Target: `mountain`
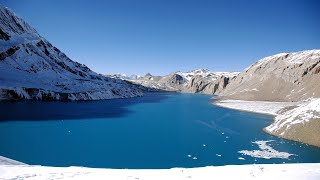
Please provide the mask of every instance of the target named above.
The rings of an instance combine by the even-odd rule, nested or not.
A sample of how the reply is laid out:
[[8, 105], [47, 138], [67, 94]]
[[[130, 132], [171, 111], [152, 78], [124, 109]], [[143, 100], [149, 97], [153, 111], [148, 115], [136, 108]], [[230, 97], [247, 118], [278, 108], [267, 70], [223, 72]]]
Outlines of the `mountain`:
[[116, 73], [118, 74], [109, 75], [105, 75], [108, 77], [117, 78], [125, 80], [135, 80], [141, 78], [141, 76], [139, 75], [134, 75], [136, 74], [130, 75], [129, 76], [125, 74]]
[[231, 80], [228, 85], [219, 95], [230, 99], [249, 100], [244, 102], [251, 103], [255, 103], [264, 104], [259, 101], [290, 101], [297, 102], [297, 105], [284, 107], [275, 113], [274, 122], [263, 130], [269, 133], [284, 138], [309, 144], [320, 147], [319, 131], [320, 127], [320, 50], [307, 50], [305, 51], [289, 53], [282, 53], [267, 57], [260, 60], [247, 68], [237, 76]]
[[305, 51], [290, 53], [282, 53], [267, 57], [260, 60], [243, 71], [235, 78], [231, 80], [229, 84], [220, 95], [233, 99], [250, 100], [281, 101], [299, 101], [307, 99], [320, 97], [320, 50], [307, 50]]
[[135, 86], [122, 80], [103, 76], [94, 72], [85, 65], [74, 61], [69, 58], [62, 52], [37, 33], [37, 31], [22, 19], [14, 14], [11, 10], [0, 5], [0, 99], [14, 100], [27, 99], [58, 100], [91, 100], [143, 96], [142, 92]]
[[178, 71], [165, 76], [154, 76], [149, 73], [142, 78], [131, 81], [134, 83], [142, 85], [148, 87], [160, 90], [181, 92], [196, 93], [215, 94], [220, 92], [221, 90], [225, 88], [231, 78], [235, 77], [239, 73], [235, 72], [211, 72], [207, 70], [203, 69], [193, 70], [195, 71], [186, 72], [182, 72]]

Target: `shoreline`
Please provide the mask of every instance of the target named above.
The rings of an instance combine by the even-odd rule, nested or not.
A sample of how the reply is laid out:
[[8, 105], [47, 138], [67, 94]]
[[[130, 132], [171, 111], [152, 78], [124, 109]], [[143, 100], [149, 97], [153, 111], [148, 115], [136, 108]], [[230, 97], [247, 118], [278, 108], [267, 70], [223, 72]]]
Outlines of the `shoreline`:
[[[248, 101], [242, 100], [222, 99], [218, 99], [212, 103], [213, 105], [225, 108], [254, 113], [270, 115], [273, 116], [273, 122], [266, 127], [265, 126], [262, 130], [267, 133], [278, 137], [314, 146], [320, 148], [319, 139], [312, 137], [306, 137], [304, 135], [316, 130], [311, 129], [306, 129], [305, 123], [311, 123], [308, 121], [319, 118], [316, 113], [320, 113], [319, 109], [315, 110], [314, 106], [320, 106], [320, 99], [314, 99], [310, 101], [294, 102], [283, 102], [261, 101]], [[308, 117], [300, 117], [301, 112], [306, 113], [309, 111], [315, 111], [315, 115], [309, 112]], [[299, 131], [300, 135], [296, 135], [297, 131]], [[315, 120], [310, 122], [317, 123]], [[315, 126], [319, 126], [316, 123]]]
[[[234, 165], [214, 166], [187, 168], [155, 169], [121, 169], [101, 168], [79, 167], [74, 166], [68, 167], [55, 167], [35, 165], [29, 165], [7, 158], [0, 156], [0, 179], [35, 179], [117, 179], [115, 180], [126, 179], [132, 180], [141, 179], [152, 179], [156, 180], [169, 179], [196, 179], [203, 180], [215, 178], [220, 179], [269, 179], [281, 177], [283, 180], [288, 179], [320, 179], [320, 163], [299, 163], [277, 164], [256, 164]], [[213, 104], [221, 107], [239, 110], [242, 111], [266, 114], [276, 116], [283, 113], [275, 113], [281, 109], [291, 105], [298, 106], [309, 103], [301, 102], [297, 102], [293, 103], [289, 102], [270, 102], [252, 101], [226, 100], [217, 99]], [[233, 102], [233, 106], [226, 106], [232, 104]], [[238, 109], [234, 107], [238, 105]], [[272, 105], [272, 109], [268, 108]], [[264, 129], [265, 132], [269, 133]]]
[[222, 99], [218, 99], [212, 103], [214, 105], [225, 108], [230, 109], [247, 112], [262, 114], [275, 116], [279, 115], [277, 112], [282, 109], [288, 107], [293, 106], [297, 106], [304, 103], [305, 102], [282, 102], [262, 101], [248, 101], [242, 100]]
[[291, 180], [294, 179], [308, 179], [315, 180], [320, 178], [320, 163], [296, 163], [292, 164], [260, 164], [238, 165], [214, 166], [191, 168], [154, 169], [118, 169], [100, 168], [78, 167], [54, 167], [44, 166], [22, 165], [0, 165], [0, 179], [6, 180], [7, 179], [86, 179], [105, 179], [124, 180], [151, 179], [155, 180], [170, 179], [179, 179], [208, 180], [213, 178], [224, 179], [266, 179], [279, 178]]

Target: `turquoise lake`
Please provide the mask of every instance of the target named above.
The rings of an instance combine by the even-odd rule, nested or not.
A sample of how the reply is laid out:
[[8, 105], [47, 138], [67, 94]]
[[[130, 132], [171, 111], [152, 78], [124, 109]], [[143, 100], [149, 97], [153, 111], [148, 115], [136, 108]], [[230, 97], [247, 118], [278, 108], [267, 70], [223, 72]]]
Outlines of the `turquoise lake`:
[[[82, 102], [32, 102], [28, 101], [18, 102], [0, 102], [0, 155], [29, 164], [55, 166], [79, 166], [113, 168], [161, 168], [184, 167], [197, 167], [217, 165], [264, 163], [285, 163], [320, 162], [320, 148], [278, 138], [265, 133], [262, 129], [273, 122], [270, 116], [227, 109], [211, 105], [215, 100], [212, 96], [196, 94], [158, 93], [148, 93], [143, 97], [137, 98]], [[258, 140], [275, 140], [269, 143], [275, 150], [295, 154], [288, 159], [263, 159], [242, 155], [237, 151], [244, 150], [259, 150], [258, 145], [251, 143]]]

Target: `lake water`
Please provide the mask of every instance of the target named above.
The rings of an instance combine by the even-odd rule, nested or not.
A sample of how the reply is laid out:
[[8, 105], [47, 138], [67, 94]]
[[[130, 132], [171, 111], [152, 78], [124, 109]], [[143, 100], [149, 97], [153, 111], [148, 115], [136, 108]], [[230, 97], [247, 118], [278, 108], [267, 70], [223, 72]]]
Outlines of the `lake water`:
[[[83, 102], [0, 102], [0, 155], [30, 164], [36, 164], [54, 166], [80, 166], [114, 168], [160, 168], [183, 167], [194, 167], [216, 165], [266, 163], [320, 162], [320, 148], [278, 138], [265, 133], [261, 130], [273, 121], [270, 116], [227, 109], [211, 105], [214, 100], [211, 96], [195, 94], [151, 93], [141, 98], [123, 99]], [[265, 159], [242, 155], [237, 151], [244, 150], [259, 150], [258, 145], [251, 143], [258, 140], [275, 140], [269, 143], [277, 151], [296, 154], [288, 159]]]

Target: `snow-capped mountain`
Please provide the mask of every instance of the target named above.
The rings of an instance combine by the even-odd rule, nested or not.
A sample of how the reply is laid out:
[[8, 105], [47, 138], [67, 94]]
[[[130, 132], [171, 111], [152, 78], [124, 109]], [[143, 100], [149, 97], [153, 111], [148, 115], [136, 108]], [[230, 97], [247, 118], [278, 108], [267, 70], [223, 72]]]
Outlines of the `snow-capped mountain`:
[[119, 98], [141, 96], [142, 92], [133, 85], [125, 82], [119, 79], [109, 78], [92, 71], [85, 65], [74, 61], [70, 59], [62, 52], [51, 44], [44, 38], [39, 35], [36, 30], [6, 7], [0, 6], [0, 99], [33, 99], [56, 100], [89, 100]]
[[231, 76], [231, 78], [238, 75], [240, 73], [238, 72], [212, 72], [206, 69], [199, 69], [195, 70], [187, 72], [178, 72], [176, 73], [183, 77], [189, 81], [196, 76], [199, 76], [203, 78], [207, 78], [212, 80], [213, 81], [218, 79], [219, 77], [224, 76], [230, 78]]
[[307, 50], [305, 51], [290, 53], [282, 53], [270, 56], [262, 59], [247, 68], [231, 81], [227, 88], [220, 94], [229, 98], [248, 100], [284, 101], [298, 101], [305, 100], [309, 98], [320, 98], [320, 50]]
[[141, 78], [141, 76], [139, 75], [134, 75], [136, 74], [129, 75], [118, 73], [116, 74], [110, 75], [106, 75], [107, 77], [120, 78], [118, 79], [129, 80], [135, 80]]
[[182, 72], [178, 71], [165, 76], [154, 76], [149, 73], [142, 78], [136, 80], [132, 80], [134, 83], [142, 85], [146, 87], [168, 91], [173, 91], [184, 92], [195, 93], [216, 94], [226, 87], [229, 80], [238, 74], [238, 72], [212, 72], [208, 70], [202, 69], [192, 71], [188, 72]]

